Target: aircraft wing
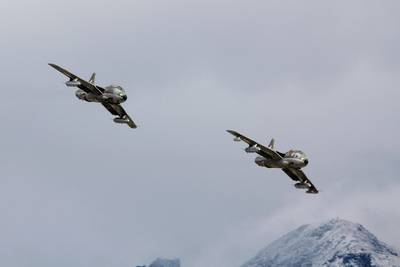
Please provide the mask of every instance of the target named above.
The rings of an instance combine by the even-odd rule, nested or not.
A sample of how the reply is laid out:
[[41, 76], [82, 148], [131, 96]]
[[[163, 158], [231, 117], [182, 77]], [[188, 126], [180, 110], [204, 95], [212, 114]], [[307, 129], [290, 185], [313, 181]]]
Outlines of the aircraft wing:
[[117, 104], [102, 103], [103, 106], [113, 115], [119, 116], [120, 118], [124, 118], [128, 119], [128, 123], [127, 123], [130, 128], [137, 128], [137, 126], [131, 118], [126, 112], [121, 105]]
[[319, 192], [317, 189], [307, 177], [301, 169], [283, 168], [282, 170], [291, 178], [296, 181], [298, 181], [304, 184], [308, 185], [308, 189], [307, 193], [311, 193], [315, 194]]
[[81, 89], [87, 93], [92, 93], [96, 95], [102, 95], [102, 94], [104, 91], [104, 89], [89, 82], [73, 74], [67, 70], [55, 64], [49, 63], [49, 65], [69, 78], [70, 78], [70, 81], [76, 80], [77, 81], [81, 84], [77, 86], [77, 87]]
[[268, 158], [278, 160], [282, 159], [282, 156], [276, 151], [262, 145], [243, 135], [235, 131], [231, 130], [227, 130], [228, 133], [232, 134], [236, 138], [239, 140], [241, 140], [248, 144], [249, 146], [253, 146], [256, 145], [260, 150], [257, 151], [257, 155], [258, 154], [266, 158]]

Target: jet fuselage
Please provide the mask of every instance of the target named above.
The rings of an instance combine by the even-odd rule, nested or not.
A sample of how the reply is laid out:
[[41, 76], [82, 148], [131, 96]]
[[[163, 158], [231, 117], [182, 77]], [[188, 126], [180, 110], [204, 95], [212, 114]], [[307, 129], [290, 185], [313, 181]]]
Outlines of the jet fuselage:
[[297, 150], [290, 150], [289, 152], [285, 153], [285, 156], [280, 160], [269, 159], [261, 156], [256, 157], [255, 162], [258, 166], [270, 168], [293, 168], [300, 169], [306, 166], [307, 166], [308, 162], [309, 162], [307, 157], [305, 153], [301, 151]]
[[124, 90], [121, 86], [113, 85], [105, 87], [105, 92], [101, 95], [97, 95], [90, 93], [88, 93], [80, 89], [77, 90], [75, 94], [78, 99], [83, 100], [89, 102], [110, 103], [111, 104], [120, 104], [126, 101], [127, 100], [127, 96]]

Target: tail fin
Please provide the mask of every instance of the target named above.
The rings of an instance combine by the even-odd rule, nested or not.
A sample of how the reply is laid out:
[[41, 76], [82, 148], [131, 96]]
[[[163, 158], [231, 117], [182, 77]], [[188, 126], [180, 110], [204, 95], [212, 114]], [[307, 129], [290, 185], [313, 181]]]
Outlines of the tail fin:
[[268, 148], [273, 149], [274, 151], [275, 147], [275, 140], [272, 138], [268, 146]]
[[89, 81], [89, 83], [94, 84], [95, 84], [95, 81], [96, 73], [93, 73], [90, 78]]

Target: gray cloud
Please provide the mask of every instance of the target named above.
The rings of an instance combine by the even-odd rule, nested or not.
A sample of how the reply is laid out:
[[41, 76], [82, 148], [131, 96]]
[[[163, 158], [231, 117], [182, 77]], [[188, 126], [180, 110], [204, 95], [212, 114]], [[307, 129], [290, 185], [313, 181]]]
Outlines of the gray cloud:
[[[1, 265], [10, 266], [126, 266], [149, 261], [158, 256], [181, 257], [184, 266], [237, 266], [279, 235], [303, 223], [337, 216], [362, 222], [386, 242], [400, 246], [393, 238], [399, 216], [395, 201], [399, 185], [397, 170], [400, 145], [398, 141], [399, 58], [398, 3], [394, 1], [351, 1], [330, 3], [285, 1], [255, 1], [232, 4], [228, 1], [176, 1], [84, 1], [8, 1], [0, 3], [2, 41], [0, 45], [3, 101], [0, 110], [2, 124], [0, 198]], [[295, 190], [280, 171], [259, 169], [224, 130], [232, 127], [264, 143], [272, 136], [283, 151], [296, 146], [310, 155], [311, 163], [306, 172], [322, 191], [319, 196], [311, 197]], [[45, 64], [55, 62], [86, 78], [96, 70], [99, 84], [119, 83], [127, 89], [130, 98], [124, 106], [141, 126], [135, 131], [113, 124], [109, 115], [98, 106], [79, 102], [71, 90], [63, 85], [64, 78]]]

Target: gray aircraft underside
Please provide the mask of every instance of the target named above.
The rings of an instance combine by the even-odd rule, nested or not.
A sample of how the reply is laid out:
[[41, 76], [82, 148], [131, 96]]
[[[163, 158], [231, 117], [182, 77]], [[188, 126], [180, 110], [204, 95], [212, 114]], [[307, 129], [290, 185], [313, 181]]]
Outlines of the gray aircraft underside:
[[93, 73], [89, 81], [84, 80], [73, 74], [67, 70], [57, 65], [49, 63], [49, 65], [69, 78], [69, 79], [65, 84], [69, 87], [74, 87], [78, 88], [75, 94], [77, 98], [84, 101], [89, 102], [101, 103], [111, 114], [117, 116], [113, 119], [115, 123], [127, 124], [131, 128], [137, 128], [137, 126], [120, 104], [127, 100], [127, 96], [124, 90], [121, 86], [115, 85], [111, 85], [103, 88], [95, 84], [95, 73]]
[[270, 143], [267, 147], [254, 141], [251, 139], [235, 131], [231, 130], [226, 131], [234, 136], [234, 141], [243, 141], [249, 145], [245, 150], [248, 153], [256, 153], [260, 155], [255, 159], [255, 163], [259, 166], [269, 168], [278, 168], [285, 172], [292, 180], [296, 181], [295, 187], [299, 189], [307, 189], [306, 193], [318, 194], [318, 190], [307, 177], [301, 169], [309, 164], [309, 160], [305, 153], [299, 150], [291, 150], [285, 153], [280, 152], [275, 150], [274, 143], [274, 139], [272, 139]]

